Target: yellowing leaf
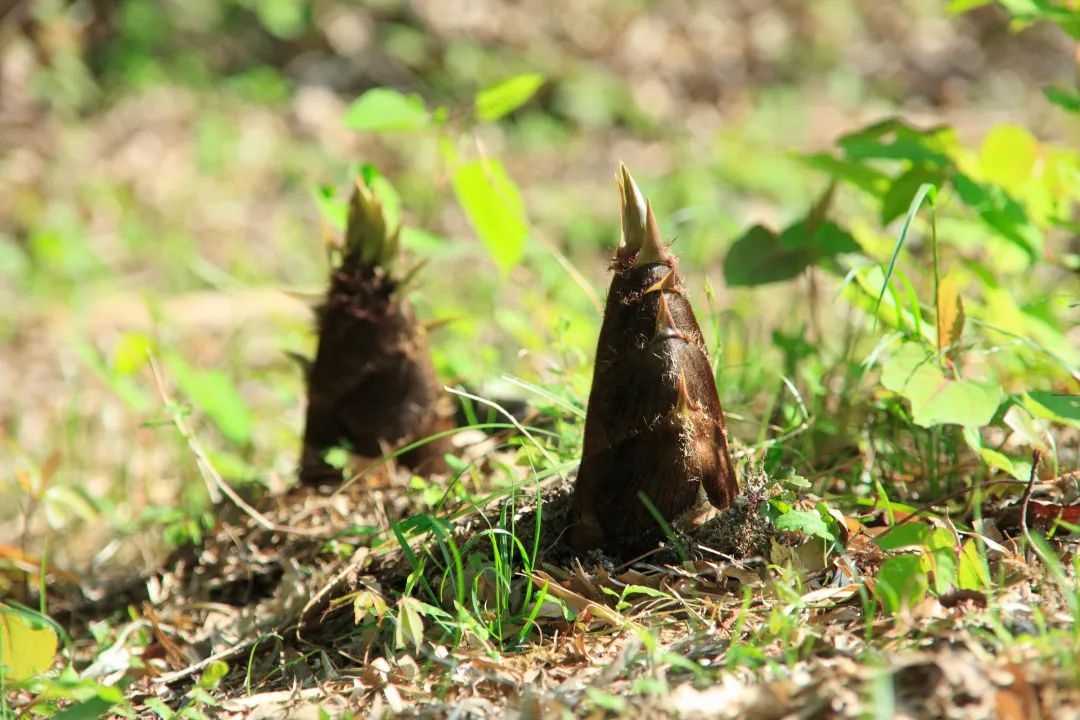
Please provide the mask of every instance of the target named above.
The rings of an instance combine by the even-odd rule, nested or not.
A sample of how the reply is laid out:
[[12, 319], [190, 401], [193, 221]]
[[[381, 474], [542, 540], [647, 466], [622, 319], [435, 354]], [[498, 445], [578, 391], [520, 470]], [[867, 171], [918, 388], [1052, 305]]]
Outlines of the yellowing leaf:
[[4, 665], [3, 674], [6, 681], [21, 682], [47, 670], [52, 664], [57, 651], [58, 639], [54, 630], [48, 626], [34, 628], [28, 619], [33, 614], [6, 607], [0, 607], [0, 665]]
[[950, 272], [940, 280], [937, 293], [937, 339], [939, 351], [943, 353], [949, 348], [954, 347], [960, 340], [964, 326], [965, 318], [963, 303], [956, 284], [954, 274]]
[[1012, 124], [1003, 124], [994, 128], [987, 134], [979, 151], [980, 161], [985, 179], [1009, 190], [1015, 189], [1030, 178], [1039, 154], [1039, 143], [1025, 128]]

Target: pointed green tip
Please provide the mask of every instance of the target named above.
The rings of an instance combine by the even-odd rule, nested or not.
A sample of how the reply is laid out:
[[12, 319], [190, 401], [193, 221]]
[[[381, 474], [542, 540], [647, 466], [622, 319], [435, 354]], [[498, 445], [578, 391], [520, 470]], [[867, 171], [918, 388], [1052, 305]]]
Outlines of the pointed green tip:
[[646, 201], [646, 209], [643, 236], [639, 251], [634, 262], [635, 267], [647, 264], [661, 262], [671, 265], [670, 256], [663, 244], [659, 228], [650, 202]]
[[630, 253], [636, 252], [641, 248], [645, 238], [647, 207], [646, 202], [625, 164], [620, 163], [617, 181], [619, 190], [622, 219], [622, 245]]
[[346, 254], [358, 254], [363, 263], [386, 266], [393, 260], [397, 252], [399, 228], [392, 232], [388, 230], [382, 204], [371, 188], [361, 179], [357, 179], [349, 204], [346, 234]]
[[620, 197], [622, 220], [622, 239], [618, 252], [622, 256], [636, 255], [634, 266], [660, 262], [671, 264], [670, 256], [663, 244], [658, 225], [650, 203], [643, 195], [633, 179], [625, 164], [620, 163], [617, 181]]

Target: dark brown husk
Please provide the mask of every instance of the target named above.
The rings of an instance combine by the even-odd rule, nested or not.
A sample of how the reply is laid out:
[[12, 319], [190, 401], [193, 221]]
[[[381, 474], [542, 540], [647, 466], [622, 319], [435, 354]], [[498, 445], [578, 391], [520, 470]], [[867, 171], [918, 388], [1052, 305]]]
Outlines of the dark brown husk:
[[575, 522], [570, 541], [578, 550], [601, 546], [633, 550], [644, 548], [663, 536], [663, 528], [638, 495], [642, 492], [669, 527], [691, 529], [709, 503], [720, 510], [731, 505], [738, 488], [728, 449], [724, 418], [703, 338], [676, 267], [677, 259], [663, 246], [651, 206], [643, 199], [624, 166], [619, 183], [623, 212], [623, 238], [611, 267], [614, 272], [607, 299], [587, 412], [582, 462], [574, 489]]
[[[345, 242], [340, 264], [332, 270], [325, 303], [316, 310], [319, 333], [318, 351], [308, 374], [308, 405], [300, 474], [301, 482], [309, 485], [341, 481], [341, 472], [324, 461], [325, 451], [344, 444], [360, 457], [377, 458], [452, 427], [450, 404], [441, 389], [430, 356], [425, 330], [416, 321], [411, 303], [401, 294], [401, 283], [391, 268], [397, 252], [398, 230], [388, 230], [380, 203], [363, 181], [358, 181], [350, 202]], [[400, 455], [397, 460], [413, 470], [433, 472], [444, 470], [443, 454], [449, 449], [449, 438], [443, 437]]]

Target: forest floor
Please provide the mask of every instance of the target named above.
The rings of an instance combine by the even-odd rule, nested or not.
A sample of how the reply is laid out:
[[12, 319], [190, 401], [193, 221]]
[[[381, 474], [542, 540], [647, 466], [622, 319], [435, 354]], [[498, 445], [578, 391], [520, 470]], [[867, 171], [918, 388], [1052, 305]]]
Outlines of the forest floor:
[[[113, 84], [65, 64], [66, 15], [43, 22], [36, 36], [0, 27], [0, 474], [0, 490], [17, 500], [0, 509], [0, 597], [43, 609], [67, 635], [56, 664], [78, 675], [7, 692], [1, 717], [32, 717], [64, 704], [142, 717], [376, 717], [1059, 718], [1080, 717], [1080, 641], [1074, 537], [1028, 505], [1075, 492], [1076, 429], [1058, 435], [1063, 467], [1023, 481], [990, 471], [968, 452], [898, 443], [888, 458], [874, 457], [855, 429], [821, 435], [792, 462], [810, 488], [755, 480], [769, 446], [761, 438], [778, 389], [761, 381], [758, 365], [783, 362], [772, 343], [804, 296], [797, 283], [709, 303], [707, 314], [739, 326], [719, 364], [750, 368], [721, 390], [745, 492], [734, 510], [706, 527], [714, 529], [772, 496], [830, 518], [831, 543], [806, 531], [778, 532], [740, 554], [729, 532], [630, 558], [574, 554], [563, 546], [607, 261], [619, 235], [612, 172], [625, 160], [662, 207], [705, 316], [704, 284], [722, 289], [718, 243], [756, 221], [780, 226], [807, 207], [823, 183], [790, 156], [826, 149], [842, 134], [894, 114], [922, 127], [946, 123], [970, 143], [1001, 121], [1023, 125], [1041, 138], [1069, 140], [1076, 128], [1045, 112], [1040, 89], [1071, 71], [1072, 47], [1051, 27], [1012, 33], [999, 12], [937, 17], [917, 3], [846, 2], [702, 5], [672, 0], [648, 15], [604, 2], [420, 3], [405, 17], [385, 9], [322, 9], [305, 40], [274, 44], [269, 59], [280, 79], [236, 72], [203, 84], [174, 75]], [[413, 296], [420, 317], [452, 322], [431, 334], [436, 366], [446, 385], [521, 402], [528, 437], [499, 413], [453, 437], [459, 465], [443, 476], [417, 477], [391, 462], [374, 464], [331, 494], [294, 486], [304, 407], [302, 374], [288, 354], [312, 355], [312, 302], [324, 288], [326, 265], [315, 186], [344, 186], [358, 161], [374, 163], [399, 190], [414, 235], [405, 250], [429, 258]], [[534, 112], [512, 126], [468, 128], [453, 142], [499, 156], [523, 193], [536, 246], [552, 247], [581, 273], [573, 280], [548, 265], [523, 263], [503, 273], [471, 237], [433, 140], [357, 133], [341, 125], [350, 99], [371, 85], [392, 85], [456, 107], [499, 76], [528, 69], [548, 77]], [[928, 502], [928, 483], [945, 474], [981, 492]], [[891, 500], [850, 490], [861, 469], [899, 489]], [[851, 318], [830, 304], [832, 284], [814, 302], [834, 336]], [[903, 556], [923, 572], [893, 578]], [[876, 413], [869, 394], [856, 416]]]

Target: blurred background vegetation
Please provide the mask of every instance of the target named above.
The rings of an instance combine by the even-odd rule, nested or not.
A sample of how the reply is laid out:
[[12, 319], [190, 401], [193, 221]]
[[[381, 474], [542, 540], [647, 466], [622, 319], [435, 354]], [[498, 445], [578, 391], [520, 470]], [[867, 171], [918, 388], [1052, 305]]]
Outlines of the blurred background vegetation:
[[[816, 480], [857, 478], [861, 468], [843, 448], [857, 441], [881, 407], [863, 394], [858, 414], [846, 407], [863, 375], [856, 370], [886, 330], [861, 321], [858, 354], [847, 340], [857, 306], [836, 303], [840, 276], [805, 273], [785, 282], [727, 288], [724, 260], [734, 240], [755, 223], [779, 229], [804, 216], [831, 181], [807, 156], [828, 151], [839, 137], [896, 114], [920, 129], [947, 123], [954, 146], [976, 155], [993, 127], [1025, 127], [1021, 140], [1074, 148], [1078, 139], [1076, 116], [1047, 101], [1044, 87], [1075, 87], [1074, 42], [1058, 24], [1020, 22], [995, 5], [927, 0], [747, 0], [724, 2], [681, 0], [429, 0], [352, 3], [329, 0], [15, 0], [4, 9], [0, 33], [0, 428], [0, 493], [19, 499], [0, 508], [0, 538], [38, 552], [49, 542], [60, 567], [107, 572], [159, 557], [163, 524], [172, 540], [196, 536], [212, 522], [199, 469], [173, 426], [145, 357], [149, 351], [225, 477], [279, 489], [292, 484], [302, 415], [302, 377], [286, 351], [310, 354], [314, 342], [308, 303], [325, 285], [325, 235], [333, 225], [319, 210], [366, 165], [375, 166], [397, 191], [411, 256], [428, 261], [413, 296], [421, 318], [452, 321], [433, 335], [442, 378], [488, 392], [508, 392], [504, 373], [557, 387], [584, 403], [608, 256], [618, 237], [613, 171], [624, 160], [652, 200], [678, 255], [710, 340], [733, 435], [748, 445], [770, 436], [770, 427], [799, 425], [794, 397], [783, 398], [785, 375], [811, 406], [816, 430], [789, 446], [787, 459]], [[1076, 336], [1052, 291], [1075, 296], [1075, 228], [1057, 222], [1039, 251], [1054, 260], [1051, 272], [999, 245], [980, 266], [1017, 281], [1002, 292], [1045, 309], [1056, 366], [1019, 358], [1013, 388], [1065, 388]], [[520, 258], [502, 263], [476, 235], [455, 197], [450, 158], [498, 158], [522, 196], [529, 232]], [[443, 110], [437, 130], [360, 132], [345, 123], [351, 102], [373, 88], [392, 88]], [[887, 261], [914, 184], [894, 215], [856, 192], [838, 193], [833, 211], [873, 262]], [[531, 102], [495, 122], [478, 121], [471, 113], [476, 92], [521, 73], [538, 73], [544, 82]], [[979, 244], [981, 230], [955, 225], [959, 255]], [[908, 269], [918, 285], [928, 263], [925, 247]], [[831, 371], [845, 362], [854, 381], [831, 384]], [[1069, 193], [1076, 194], [1075, 164], [1065, 166]], [[585, 280], [566, 271], [563, 255]]]

